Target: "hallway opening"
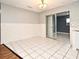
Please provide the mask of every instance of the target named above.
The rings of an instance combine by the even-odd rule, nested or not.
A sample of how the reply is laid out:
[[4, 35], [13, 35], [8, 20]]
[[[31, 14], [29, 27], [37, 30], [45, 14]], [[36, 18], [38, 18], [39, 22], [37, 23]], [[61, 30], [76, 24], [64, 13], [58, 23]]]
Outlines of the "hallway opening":
[[56, 39], [59, 38], [57, 39], [62, 38], [70, 39], [70, 16], [69, 11], [65, 11], [65, 12], [58, 13], [51, 15], [46, 16], [46, 37], [49, 38]]

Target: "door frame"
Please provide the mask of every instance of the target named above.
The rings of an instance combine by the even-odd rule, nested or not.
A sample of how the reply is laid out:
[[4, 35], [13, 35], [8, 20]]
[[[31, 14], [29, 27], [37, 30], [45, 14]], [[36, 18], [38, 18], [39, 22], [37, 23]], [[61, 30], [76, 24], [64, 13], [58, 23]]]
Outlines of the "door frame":
[[[51, 16], [55, 15], [55, 35], [56, 35], [54, 39], [57, 37], [57, 16], [56, 16], [58, 13], [67, 12], [69, 13], [69, 18], [70, 16], [70, 11], [68, 10], [66, 11], [64, 11], [52, 14], [48, 15], [46, 15], [46, 34], [46, 38], [51, 38], [49, 37], [48, 36], [48, 32], [47, 34], [48, 28], [47, 30], [48, 25], [47, 24], [48, 24], [47, 19], [48, 21], [47, 17], [49, 16]], [[71, 25], [71, 21], [70, 19], [70, 23]], [[70, 30], [69, 29], [69, 31], [70, 31]]]

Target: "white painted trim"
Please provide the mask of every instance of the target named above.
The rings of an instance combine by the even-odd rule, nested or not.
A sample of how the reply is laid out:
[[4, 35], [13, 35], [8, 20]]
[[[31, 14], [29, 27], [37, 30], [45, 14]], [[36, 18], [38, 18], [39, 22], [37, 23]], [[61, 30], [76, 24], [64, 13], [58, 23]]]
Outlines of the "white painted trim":
[[59, 34], [69, 34], [71, 33], [60, 32], [56, 32]]
[[1, 15], [1, 11], [0, 9], [0, 13]]

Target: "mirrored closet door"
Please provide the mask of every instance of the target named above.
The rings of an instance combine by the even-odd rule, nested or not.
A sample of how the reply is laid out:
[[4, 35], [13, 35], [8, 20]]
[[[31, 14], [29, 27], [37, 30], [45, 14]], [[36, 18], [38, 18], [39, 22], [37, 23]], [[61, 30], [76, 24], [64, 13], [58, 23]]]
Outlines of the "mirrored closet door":
[[56, 38], [56, 22], [55, 15], [48, 15], [50, 16], [46, 16], [46, 37], [51, 38]]

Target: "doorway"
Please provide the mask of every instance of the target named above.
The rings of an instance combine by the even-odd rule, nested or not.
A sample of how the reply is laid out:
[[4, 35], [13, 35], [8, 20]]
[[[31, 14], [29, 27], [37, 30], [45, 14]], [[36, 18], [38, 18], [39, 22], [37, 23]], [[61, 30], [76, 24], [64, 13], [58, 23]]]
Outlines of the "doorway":
[[67, 12], [56, 13], [56, 14], [46, 16], [46, 37], [49, 38], [56, 39], [60, 37], [61, 36], [65, 37], [64, 36], [64, 35], [68, 37], [69, 39], [70, 37], [70, 16], [69, 11], [65, 11]]
[[68, 12], [64, 12], [58, 13], [56, 14], [57, 20], [57, 37], [59, 38], [63, 37], [61, 38], [66, 38], [70, 39], [70, 17], [69, 10]]

